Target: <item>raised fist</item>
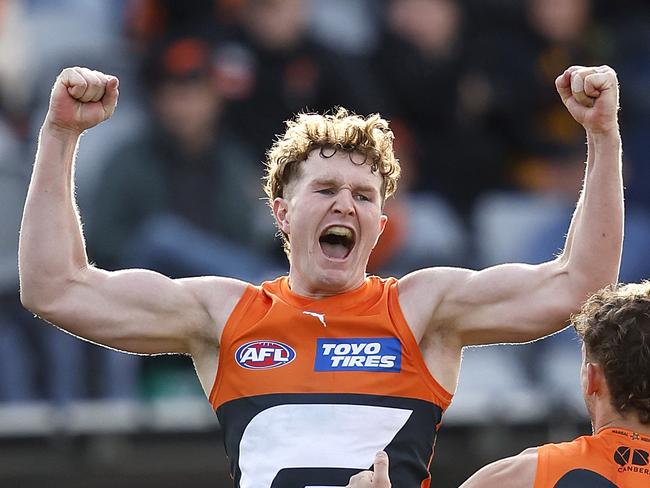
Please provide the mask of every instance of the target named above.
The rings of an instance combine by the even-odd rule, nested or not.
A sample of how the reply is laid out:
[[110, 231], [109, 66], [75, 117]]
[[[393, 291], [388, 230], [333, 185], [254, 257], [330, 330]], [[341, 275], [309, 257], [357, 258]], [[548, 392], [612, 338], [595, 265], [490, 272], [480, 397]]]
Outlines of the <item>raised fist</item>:
[[576, 121], [583, 125], [586, 130], [596, 133], [603, 133], [618, 128], [617, 114], [619, 106], [619, 90], [616, 72], [608, 66], [591, 67], [573, 66], [556, 78], [556, 88], [563, 102]]
[[110, 118], [116, 107], [119, 92], [118, 87], [119, 82], [117, 78], [100, 72], [80, 67], [65, 68], [57, 78], [52, 90], [49, 108], [46, 118], [46, 123], [55, 128], [80, 133]]

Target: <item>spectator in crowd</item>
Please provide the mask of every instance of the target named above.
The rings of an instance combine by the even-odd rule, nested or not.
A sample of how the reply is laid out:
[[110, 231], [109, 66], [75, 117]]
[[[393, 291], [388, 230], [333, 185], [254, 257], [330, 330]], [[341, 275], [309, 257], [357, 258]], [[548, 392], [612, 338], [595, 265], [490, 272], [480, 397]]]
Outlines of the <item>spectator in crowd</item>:
[[237, 132], [252, 142], [256, 157], [261, 161], [270, 141], [283, 129], [283, 121], [300, 111], [324, 111], [342, 105], [361, 113], [381, 111], [381, 99], [363, 59], [352, 58], [327, 48], [313, 39], [309, 31], [310, 3], [299, 0], [241, 0], [237, 27], [228, 34], [228, 42], [217, 51], [220, 76], [228, 82], [226, 95], [231, 101], [226, 118], [232, 123]]
[[88, 232], [93, 258], [106, 267], [130, 266], [147, 267], [176, 277], [211, 273], [258, 281], [271, 266], [264, 258], [264, 243], [273, 239], [260, 239], [255, 231], [259, 215], [267, 212], [259, 199], [261, 186], [255, 163], [246, 144], [233, 135], [222, 116], [224, 102], [215, 81], [209, 44], [197, 38], [181, 38], [162, 45], [152, 53], [144, 68], [145, 84], [150, 94], [151, 123], [122, 147], [118, 147], [106, 163], [94, 204], [94, 219]]
[[[469, 58], [476, 61], [467, 68], [467, 76], [485, 88], [487, 101], [476, 116], [489, 123], [494, 137], [507, 144], [505, 181], [513, 188], [536, 191], [553, 190], [558, 181], [552, 177], [559, 173], [554, 163], [559, 160], [540, 157], [545, 154], [552, 155], [556, 147], [573, 146], [584, 143], [582, 132], [555, 98], [550, 96], [547, 87], [553, 84], [554, 73], [568, 65], [603, 65], [609, 59], [608, 38], [593, 16], [592, 0], [579, 0], [568, 2], [561, 0], [525, 0], [524, 29], [509, 28], [492, 31], [484, 27], [483, 36], [475, 38], [470, 49]], [[581, 171], [572, 171], [575, 186], [579, 188]]]
[[189, 36], [199, 36], [214, 41], [218, 40], [224, 26], [232, 21], [233, 13], [239, 0], [187, 0], [180, 2], [173, 0], [134, 0], [129, 2], [124, 14], [125, 28], [128, 36], [133, 42], [136, 49], [145, 53], [153, 46], [165, 39]]
[[630, 109], [621, 113], [621, 126], [626, 139], [626, 162], [628, 182], [626, 189], [626, 201], [642, 212], [650, 214], [650, 195], [647, 184], [650, 179], [650, 166], [648, 159], [650, 144], [647, 136], [650, 131], [650, 99], [647, 95], [647, 88], [650, 84], [650, 4], [646, 2], [629, 0], [622, 3], [603, 2], [601, 8], [605, 22], [612, 35], [612, 59], [616, 59], [617, 69], [621, 74], [621, 78], [630, 89], [622, 100], [622, 104], [630, 104]]
[[468, 61], [465, 57], [464, 30], [465, 11], [462, 3], [452, 0], [390, 0], [386, 6], [381, 38], [372, 57], [373, 74], [380, 84], [388, 117], [401, 123], [412, 133], [413, 147], [419, 178], [413, 180], [413, 191], [433, 191], [447, 198], [457, 210], [467, 215], [476, 196], [481, 190], [499, 185], [499, 149], [477, 127], [466, 123], [458, 116], [459, 86], [464, 64]]
[[[448, 201], [439, 194], [414, 190], [421, 179], [419, 162], [415, 138], [399, 120], [392, 123], [392, 129], [395, 135], [394, 149], [403, 170], [399, 188], [394, 196], [385, 203], [384, 212], [389, 218], [381, 238], [371, 254], [368, 266], [368, 273], [383, 275], [402, 276], [411, 271], [433, 265], [460, 265], [467, 261], [467, 232], [462, 219]], [[431, 231], [444, 228], [445, 232]]]
[[24, 185], [28, 180], [28, 168], [22, 164], [25, 150], [19, 132], [6, 108], [6, 95], [11, 95], [12, 91], [6, 91], [6, 85], [0, 84], [0, 129], [0, 220], [2, 227], [0, 234], [0, 401], [24, 401], [36, 399], [38, 395], [36, 383], [37, 361], [33, 343], [29, 337], [29, 314], [21, 313], [18, 292], [18, 271], [16, 265], [16, 256], [22, 204], [25, 195]]

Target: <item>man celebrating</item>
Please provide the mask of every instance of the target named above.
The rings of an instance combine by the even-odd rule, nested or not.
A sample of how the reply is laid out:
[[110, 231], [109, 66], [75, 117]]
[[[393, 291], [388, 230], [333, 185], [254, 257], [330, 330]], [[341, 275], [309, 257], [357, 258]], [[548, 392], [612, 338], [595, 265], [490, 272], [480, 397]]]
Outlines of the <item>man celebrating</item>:
[[391, 478], [397, 486], [428, 486], [436, 432], [457, 384], [462, 350], [465, 345], [529, 341], [561, 329], [590, 293], [617, 280], [624, 231], [617, 77], [610, 67], [571, 67], [558, 77], [555, 84], [566, 107], [587, 132], [588, 150], [585, 184], [570, 226], [564, 250], [556, 259], [539, 265], [507, 264], [480, 271], [454, 268], [425, 268], [399, 280], [365, 276], [366, 263], [388, 219], [381, 213], [384, 202], [395, 190], [400, 170], [392, 150], [392, 132], [378, 114], [364, 118], [340, 109], [335, 115], [299, 115], [268, 152], [266, 190], [290, 263], [289, 275], [257, 286], [219, 276], [173, 280], [148, 270], [103, 271], [89, 264], [73, 193], [74, 155], [81, 132], [111, 117], [118, 97], [118, 79], [86, 68], [65, 68], [55, 83], [40, 140], [22, 224], [19, 259], [22, 303], [36, 314], [79, 337], [120, 350], [145, 354], [170, 353], [191, 354], [202, 386], [221, 422], [234, 481], [239, 487], [344, 486], [351, 476], [371, 465], [376, 451], [385, 450], [391, 457]]
[[528, 449], [517, 456], [495, 462], [481, 469], [463, 484], [461, 488], [565, 488], [582, 487], [605, 488], [635, 488], [650, 485], [650, 282], [605, 288], [590, 297], [579, 314], [573, 318], [574, 326], [583, 341], [583, 360], [581, 370], [582, 391], [592, 423], [593, 435], [581, 437], [571, 442], [547, 445]]

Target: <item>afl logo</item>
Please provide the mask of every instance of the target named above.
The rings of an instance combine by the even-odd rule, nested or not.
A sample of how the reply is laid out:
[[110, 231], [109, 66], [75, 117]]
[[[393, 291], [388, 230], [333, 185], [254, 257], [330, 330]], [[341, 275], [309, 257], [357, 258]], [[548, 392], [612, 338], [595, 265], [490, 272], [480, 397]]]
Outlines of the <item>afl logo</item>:
[[236, 352], [236, 361], [242, 367], [248, 369], [270, 369], [279, 367], [288, 364], [295, 359], [296, 353], [293, 348], [281, 342], [264, 340], [259, 340], [246, 343], [239, 347]]

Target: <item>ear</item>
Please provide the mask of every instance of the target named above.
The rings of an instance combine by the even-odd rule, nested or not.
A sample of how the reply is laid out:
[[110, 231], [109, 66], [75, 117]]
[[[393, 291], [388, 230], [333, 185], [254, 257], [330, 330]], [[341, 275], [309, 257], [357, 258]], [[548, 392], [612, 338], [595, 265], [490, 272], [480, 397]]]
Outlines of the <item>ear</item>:
[[602, 392], [605, 385], [604, 381], [605, 381], [604, 373], [601, 366], [595, 363], [589, 363], [589, 361], [586, 365], [586, 389], [585, 394], [590, 395], [597, 394]]
[[281, 231], [287, 235], [289, 235], [290, 231], [289, 217], [288, 206], [288, 201], [280, 197], [276, 197], [273, 202], [273, 213], [277, 223], [278, 227]]
[[379, 232], [377, 237], [373, 245], [373, 249], [377, 244], [383, 232], [384, 231], [388, 221], [388, 216], [384, 214], [382, 214], [380, 218], [379, 225]]

